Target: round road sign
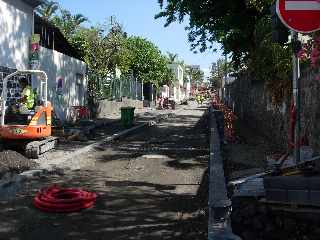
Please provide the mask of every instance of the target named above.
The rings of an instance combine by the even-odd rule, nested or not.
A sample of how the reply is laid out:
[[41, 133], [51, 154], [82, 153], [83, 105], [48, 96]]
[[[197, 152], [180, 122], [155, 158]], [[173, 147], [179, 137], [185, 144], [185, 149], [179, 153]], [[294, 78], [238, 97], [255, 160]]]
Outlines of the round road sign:
[[277, 0], [277, 13], [279, 17], [283, 23], [285, 25], [289, 28], [297, 32], [309, 33], [316, 31], [320, 29], [320, 0]]

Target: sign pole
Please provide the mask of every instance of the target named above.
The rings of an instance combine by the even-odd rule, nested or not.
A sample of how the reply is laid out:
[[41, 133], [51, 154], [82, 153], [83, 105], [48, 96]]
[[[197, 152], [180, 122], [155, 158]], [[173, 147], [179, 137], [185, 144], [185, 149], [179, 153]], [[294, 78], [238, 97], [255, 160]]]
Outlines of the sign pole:
[[[297, 54], [294, 49], [293, 52], [292, 60], [293, 66], [293, 96], [294, 104], [296, 112], [295, 136], [294, 141], [295, 145], [294, 150], [294, 156], [295, 162], [297, 165], [300, 161], [300, 142], [301, 136], [300, 138], [301, 132], [301, 123], [300, 112], [301, 108], [300, 103], [300, 72], [299, 57], [298, 59]], [[294, 48], [296, 42], [298, 42], [298, 33], [292, 30], [291, 32], [293, 47]]]

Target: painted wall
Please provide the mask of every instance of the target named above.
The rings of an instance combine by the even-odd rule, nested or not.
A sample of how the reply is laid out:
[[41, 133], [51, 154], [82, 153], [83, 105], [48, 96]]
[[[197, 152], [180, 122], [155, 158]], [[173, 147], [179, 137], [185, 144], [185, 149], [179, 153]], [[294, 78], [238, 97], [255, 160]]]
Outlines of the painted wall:
[[29, 44], [30, 38], [32, 34], [33, 14], [33, 9], [28, 5], [20, 0], [0, 0], [0, 62], [0, 66], [17, 69], [24, 69], [28, 68], [28, 60]]
[[[41, 47], [40, 52], [40, 69], [46, 72], [48, 76], [48, 97], [51, 102], [54, 106], [54, 109], [59, 118], [63, 121], [67, 120], [71, 120], [72, 106], [81, 106], [86, 105], [87, 81], [86, 76], [86, 64], [78, 59], [72, 58], [59, 52]], [[62, 85], [58, 86], [58, 81], [61, 81]]]

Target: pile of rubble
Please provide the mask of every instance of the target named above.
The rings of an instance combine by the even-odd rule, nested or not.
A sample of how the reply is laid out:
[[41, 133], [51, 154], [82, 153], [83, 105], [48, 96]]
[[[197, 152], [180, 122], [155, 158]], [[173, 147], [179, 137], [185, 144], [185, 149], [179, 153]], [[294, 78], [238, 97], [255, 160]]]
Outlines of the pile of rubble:
[[0, 179], [1, 179], [7, 175], [19, 174], [19, 173], [32, 169], [36, 168], [38, 165], [36, 162], [27, 158], [21, 154], [17, 152], [9, 150], [1, 152], [0, 153]]

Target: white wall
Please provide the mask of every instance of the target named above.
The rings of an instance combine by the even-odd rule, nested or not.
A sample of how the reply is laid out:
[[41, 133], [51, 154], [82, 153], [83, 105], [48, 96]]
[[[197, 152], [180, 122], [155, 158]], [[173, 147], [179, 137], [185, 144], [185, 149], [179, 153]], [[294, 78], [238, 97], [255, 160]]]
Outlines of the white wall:
[[[76, 106], [85, 105], [86, 101], [87, 86], [87, 82], [86, 78], [82, 79], [81, 84], [77, 84], [77, 74], [82, 74], [84, 77], [86, 73], [86, 64], [79, 60], [68, 56], [53, 50], [47, 49], [41, 46], [40, 51], [40, 69], [45, 71], [48, 76], [48, 95], [49, 99], [54, 106], [54, 110], [62, 121], [66, 120], [70, 120], [70, 116], [72, 108], [72, 106]], [[62, 78], [63, 82], [62, 95], [57, 95], [57, 84], [58, 78]]]
[[173, 72], [175, 76], [176, 80], [176, 81], [173, 82], [173, 86], [171, 86], [171, 95], [174, 99], [175, 102], [179, 102], [183, 100], [185, 98], [185, 94], [183, 93], [183, 89], [182, 89], [184, 84], [183, 79], [183, 73], [184, 75], [183, 68], [178, 64], [169, 64], [168, 66]]
[[0, 66], [9, 67], [9, 68], [26, 69], [28, 68], [28, 64], [29, 42], [32, 34], [33, 16], [33, 11], [32, 7], [31, 7], [20, 0], [0, 0]]
[[183, 74], [184, 76], [183, 68], [178, 64], [169, 64], [168, 66], [173, 72], [176, 78], [177, 82], [180, 86], [183, 86]]

